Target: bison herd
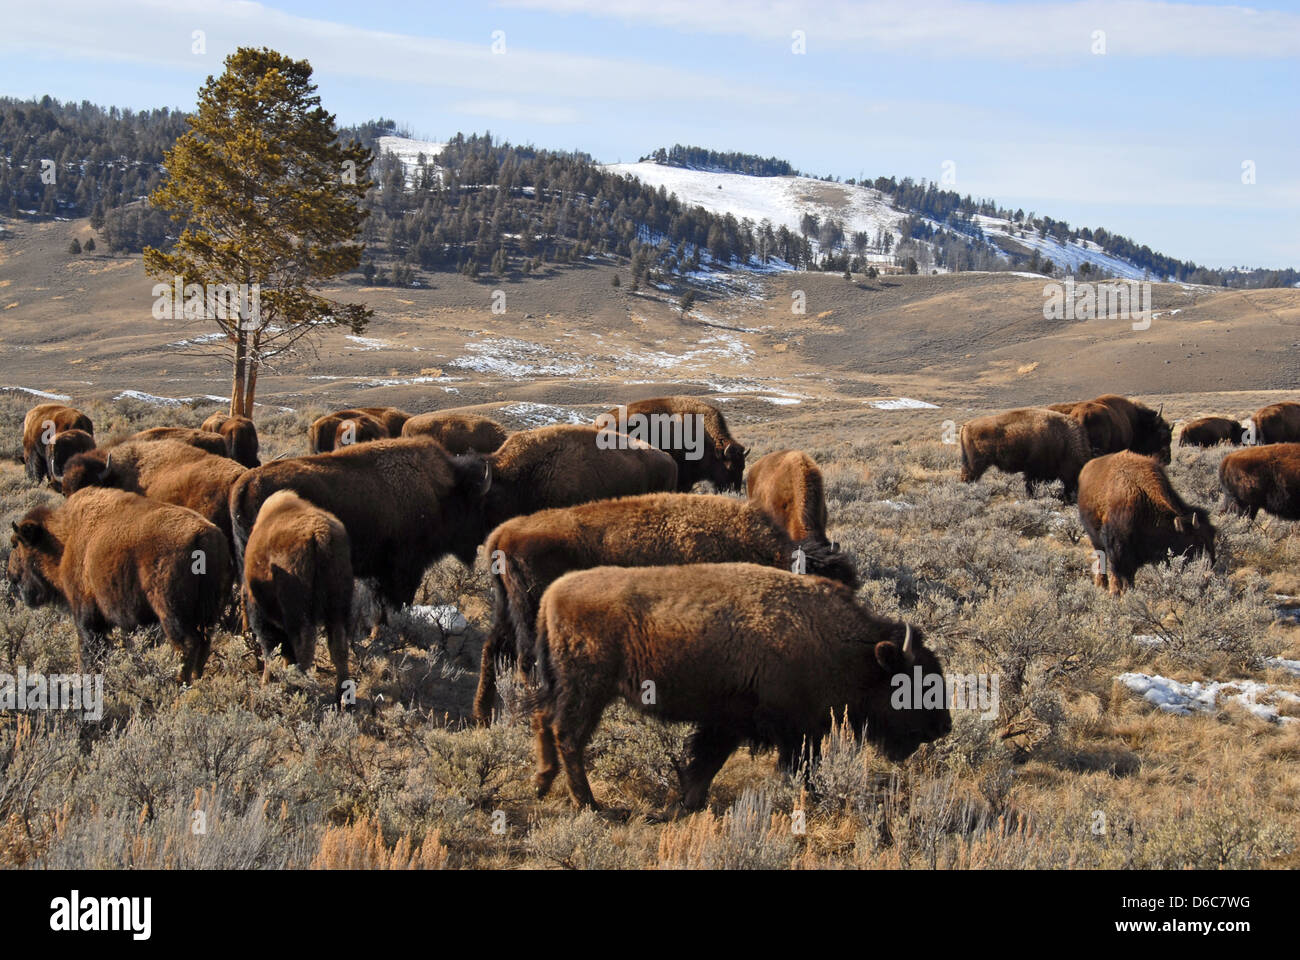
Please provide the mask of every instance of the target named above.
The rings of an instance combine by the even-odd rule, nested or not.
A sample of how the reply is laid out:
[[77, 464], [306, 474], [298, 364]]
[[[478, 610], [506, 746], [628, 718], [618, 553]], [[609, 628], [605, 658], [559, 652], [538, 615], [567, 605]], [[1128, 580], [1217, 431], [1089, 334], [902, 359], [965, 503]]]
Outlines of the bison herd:
[[[582, 754], [607, 705], [616, 697], [657, 718], [696, 724], [681, 803], [701, 808], [717, 770], [741, 743], [775, 747], [787, 769], [811, 755], [835, 716], [844, 716], [889, 758], [900, 760], [951, 729], [947, 705], [904, 703], [890, 695], [898, 677], [941, 675], [942, 665], [917, 628], [878, 617], [855, 600], [856, 565], [828, 538], [822, 471], [802, 450], [777, 450], [750, 464], [718, 408], [691, 397], [668, 397], [618, 407], [589, 425], [556, 425], [510, 433], [489, 418], [454, 410], [412, 415], [390, 407], [351, 408], [320, 417], [308, 428], [308, 454], [261, 464], [256, 428], [249, 418], [214, 414], [198, 430], [161, 425], [98, 447], [89, 417], [59, 403], [36, 406], [24, 422], [23, 455], [28, 475], [65, 495], [61, 506], [34, 508], [14, 524], [7, 577], [28, 605], [59, 601], [71, 611], [83, 664], [100, 648], [109, 630], [156, 623], [181, 655], [184, 684], [202, 677], [213, 629], [225, 619], [258, 641], [267, 681], [275, 652], [300, 671], [314, 665], [318, 629], [325, 631], [340, 708], [355, 700], [347, 652], [358, 625], [353, 584], [364, 580], [378, 600], [379, 618], [412, 601], [428, 567], [446, 555], [472, 566], [481, 548], [493, 595], [492, 623], [483, 647], [473, 715], [480, 724], [492, 723], [499, 663], [512, 664], [527, 693], [536, 745], [538, 795], [546, 794], [562, 763], [573, 799], [595, 807]], [[1022, 409], [969, 421], [960, 431], [961, 480], [972, 483], [991, 466], [1023, 474], [1028, 487], [1059, 479], [1104, 563], [1096, 576], [1114, 593], [1131, 586], [1136, 568], [1169, 556], [1214, 551], [1215, 530], [1206, 511], [1184, 502], [1167, 480], [1172, 430], [1159, 412], [1113, 394], [1087, 401]], [[1225, 509], [1300, 518], [1300, 404], [1277, 404], [1254, 415], [1256, 446], [1224, 457], [1220, 473]], [[698, 444], [664, 443], [684, 432], [662, 431], [656, 445], [614, 429], [636, 415], [699, 426]], [[1238, 424], [1211, 418], [1186, 424], [1182, 443], [1239, 442]], [[720, 493], [690, 493], [703, 480]]]
[[[1207, 555], [1213, 562], [1216, 531], [1206, 510], [1186, 504], [1173, 488], [1163, 466], [1171, 461], [1172, 429], [1159, 412], [1113, 393], [1090, 400], [1014, 410], [969, 421], [960, 430], [961, 480], [973, 483], [992, 465], [1007, 473], [1022, 473], [1030, 494], [1039, 483], [1060, 480], [1067, 501], [1077, 500], [1081, 522], [1099, 558], [1094, 570], [1097, 583], [1116, 595], [1131, 587], [1136, 569], [1175, 556]], [[1254, 518], [1261, 509], [1288, 520], [1300, 520], [1300, 403], [1282, 402], [1260, 408], [1246, 425], [1223, 417], [1206, 417], [1186, 423], [1180, 435], [1181, 446], [1211, 446], [1223, 443], [1240, 444], [1253, 433], [1255, 446], [1226, 455], [1218, 468], [1222, 510]]]

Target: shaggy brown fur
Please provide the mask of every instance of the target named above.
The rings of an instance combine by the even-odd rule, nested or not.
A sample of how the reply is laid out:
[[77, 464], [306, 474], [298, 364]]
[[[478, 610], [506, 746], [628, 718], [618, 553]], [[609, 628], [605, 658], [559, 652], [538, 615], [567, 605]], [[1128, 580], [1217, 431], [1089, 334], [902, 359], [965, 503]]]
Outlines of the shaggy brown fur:
[[746, 481], [748, 499], [776, 520], [795, 541], [811, 540], [828, 543], [826, 535], [827, 514], [822, 473], [813, 459], [801, 450], [781, 450], [764, 456], [751, 466]]
[[370, 415], [359, 413], [341, 420], [335, 430], [334, 442], [331, 449], [336, 450], [358, 443], [368, 443], [389, 437], [386, 428], [377, 418]]
[[543, 595], [537, 625], [540, 680], [533, 716], [538, 762], [535, 780], [539, 796], [547, 793], [562, 760], [572, 796], [580, 806], [597, 807], [584, 768], [583, 752], [609, 702], [620, 696], [636, 709], [664, 721], [697, 723], [690, 764], [684, 772], [682, 806], [691, 811], [704, 806], [713, 777], [741, 743], [777, 746], [782, 768], [791, 769], [806, 750], [812, 754], [835, 718], [846, 715], [849, 729], [860, 731], [889, 758], [901, 762], [921, 744], [946, 735], [952, 727], [946, 704], [928, 709], [898, 705], [891, 679], [942, 674], [939, 659], [925, 645], [920, 631], [877, 616], [855, 603], [851, 589], [831, 581], [749, 564], [704, 564], [634, 569], [606, 567], [566, 574]]
[[1256, 443], [1263, 444], [1300, 442], [1300, 403], [1290, 402], [1280, 402], [1260, 408], [1252, 417], [1256, 428]]
[[23, 458], [28, 478], [39, 483], [49, 477], [48, 446], [60, 433], [70, 430], [80, 430], [93, 437], [94, 429], [89, 417], [72, 407], [55, 403], [39, 404], [29, 410], [24, 419], [22, 439]]
[[1193, 420], [1184, 424], [1179, 436], [1179, 446], [1211, 447], [1224, 443], [1240, 445], [1246, 429], [1241, 423], [1225, 417], [1211, 416]]
[[57, 434], [52, 442], [47, 446], [46, 459], [52, 486], [58, 491], [62, 491], [63, 474], [69, 461], [79, 454], [88, 452], [95, 449], [95, 441], [93, 436], [81, 429], [71, 429]]
[[228, 457], [228, 448], [225, 438], [206, 430], [177, 427], [157, 427], [140, 431], [125, 438], [122, 442], [145, 442], [174, 441], [188, 445], [210, 454], [223, 457]]
[[673, 490], [677, 484], [676, 466], [671, 456], [637, 440], [624, 438], [626, 449], [602, 449], [598, 444], [598, 427], [560, 424], [514, 433], [495, 452], [486, 456], [494, 477], [487, 497], [484, 534], [507, 519], [543, 509], [568, 506], [607, 498]]
[[200, 449], [177, 441], [163, 440], [151, 442], [130, 441], [107, 448], [99, 448], [70, 460], [64, 472], [64, 491], [69, 495], [88, 486], [110, 487], [148, 496], [153, 499], [190, 508], [219, 528], [228, 539], [232, 536], [229, 508], [229, 493], [235, 482], [246, 472], [246, 468], [224, 455], [209, 454]]
[[767, 514], [748, 503], [727, 496], [662, 493], [595, 502], [568, 508], [546, 510], [509, 520], [491, 532], [485, 544], [494, 596], [493, 629], [483, 647], [474, 713], [479, 723], [489, 723], [496, 689], [496, 658], [516, 661], [522, 676], [532, 667], [538, 601], [548, 585], [566, 572], [598, 566], [634, 567], [707, 562], [749, 562], [788, 569], [799, 566], [811, 574], [826, 576], [856, 588], [856, 573], [851, 559], [816, 540], [793, 541]]
[[201, 425], [202, 430], [220, 434], [226, 442], [227, 456], [249, 469], [260, 465], [258, 435], [253, 421], [246, 416], [217, 413], [208, 417]]
[[457, 454], [470, 452], [491, 453], [498, 449], [508, 436], [504, 427], [489, 418], [472, 414], [445, 412], [433, 412], [414, 416], [405, 423], [402, 429], [402, 436], [429, 436], [441, 443], [450, 453]]
[[1104, 553], [1105, 567], [1097, 566], [1094, 581], [1115, 596], [1131, 587], [1138, 567], [1164, 561], [1171, 554], [1177, 556], [1205, 554], [1214, 559], [1215, 530], [1205, 509], [1188, 506], [1173, 489], [1163, 468], [1153, 458], [1125, 451], [1090, 460], [1084, 467], [1079, 476], [1079, 512], [1082, 524], [1095, 549]]
[[271, 654], [279, 646], [286, 661], [302, 671], [314, 665], [318, 626], [323, 626], [336, 676], [335, 703], [341, 707], [348, 680], [348, 641], [352, 618], [353, 579], [348, 536], [341, 522], [332, 514], [305, 501], [291, 490], [282, 490], [269, 497], [260, 510], [245, 551], [242, 594], [248, 624], [261, 645], [266, 664], [262, 682], [269, 680]]
[[1041, 408], [1024, 408], [975, 419], [964, 424], [960, 433], [961, 461], [961, 480], [966, 483], [975, 482], [992, 465], [1007, 473], [1023, 473], [1027, 490], [1031, 493], [1037, 484], [1059, 479], [1063, 482], [1066, 500], [1073, 501], [1076, 495], [1079, 471], [1089, 458], [1090, 446], [1084, 430], [1075, 419], [1061, 413]]
[[401, 436], [403, 426], [412, 415], [393, 407], [368, 407], [340, 410], [317, 419], [308, 428], [309, 449], [312, 454], [334, 450], [340, 424], [343, 420], [371, 417], [378, 421], [383, 431], [382, 436], [393, 438]]
[[1300, 520], [1300, 443], [1271, 443], [1264, 446], [1252, 447], [1227, 454], [1220, 463], [1219, 481], [1222, 494], [1221, 509], [1254, 519], [1261, 509], [1285, 520]]
[[[688, 492], [701, 480], [708, 480], [719, 490], [741, 490], [747, 450], [730, 435], [724, 416], [716, 406], [692, 397], [676, 396], [637, 401], [626, 406], [626, 415], [629, 419], [635, 415], [695, 416], [702, 417], [705, 432], [699, 459], [689, 459], [690, 451], [668, 445], [663, 448], [674, 458], [678, 468], [677, 490]], [[616, 407], [597, 418], [597, 426], [608, 424], [613, 430], [620, 430], [620, 409]], [[651, 436], [637, 436], [643, 440], [654, 442]], [[629, 432], [637, 435], [629, 426]]]
[[56, 600], [68, 604], [79, 639], [79, 670], [84, 673], [100, 651], [105, 634], [114, 626], [129, 630], [157, 621], [169, 642], [183, 655], [180, 682], [189, 683], [202, 675], [210, 647], [209, 632], [219, 618], [230, 590], [230, 561], [228, 543], [216, 527], [187, 509], [118, 490], [92, 489], [71, 495], [58, 509], [36, 508], [15, 523], [7, 574], [27, 604], [34, 607]]
[[1094, 457], [1127, 449], [1141, 454], [1158, 457], [1164, 463], [1170, 463], [1171, 452], [1172, 428], [1162, 417], [1160, 413], [1120, 395], [1109, 394], [1087, 401], [1051, 405], [1047, 408], [1074, 417], [1085, 428]]
[[453, 457], [429, 438], [401, 438], [354, 445], [335, 452], [273, 462], [246, 472], [231, 490], [230, 507], [236, 551], [241, 555], [262, 504], [277, 490], [290, 489], [317, 506], [337, 516], [348, 533], [354, 576], [376, 578], [382, 600], [397, 606], [411, 602], [426, 568], [448, 552], [469, 565], [484, 534], [483, 497], [493, 478], [482, 458], [476, 455]]

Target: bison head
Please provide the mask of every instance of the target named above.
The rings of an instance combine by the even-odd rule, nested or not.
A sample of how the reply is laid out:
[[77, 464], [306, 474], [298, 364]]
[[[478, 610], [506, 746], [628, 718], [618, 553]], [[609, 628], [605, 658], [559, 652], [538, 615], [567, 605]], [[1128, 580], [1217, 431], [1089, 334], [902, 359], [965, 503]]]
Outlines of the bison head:
[[1137, 428], [1134, 440], [1134, 451], [1157, 458], [1163, 463], [1168, 465], [1171, 461], [1172, 427], [1162, 416], [1163, 405], [1158, 412], [1139, 406]]
[[1203, 553], [1208, 556], [1211, 563], [1215, 562], [1215, 540], [1217, 532], [1210, 520], [1209, 513], [1202, 508], [1192, 508], [1189, 513], [1175, 517], [1174, 530], [1182, 536], [1185, 545], [1183, 553]]
[[896, 627], [904, 632], [900, 644], [889, 640], [877, 642], [873, 650], [876, 661], [886, 674], [888, 689], [884, 695], [883, 708], [868, 719], [867, 738], [891, 760], [899, 763], [912, 754], [920, 745], [940, 738], [952, 730], [948, 707], [946, 685], [939, 658], [925, 646], [922, 631], [909, 625]]
[[112, 486], [112, 463], [111, 454], [101, 449], [95, 449], [74, 456], [67, 462], [60, 475], [61, 492], [67, 497], [81, 489], [92, 486]]
[[739, 491], [743, 489], [743, 478], [747, 449], [734, 440], [725, 440], [714, 444], [713, 466], [711, 479], [715, 487], [720, 491]]
[[49, 513], [47, 508], [38, 508], [28, 513], [21, 521], [12, 524], [11, 550], [7, 565], [7, 578], [12, 587], [16, 587], [27, 606], [38, 607], [52, 600], [58, 592], [45, 572], [56, 564], [61, 550], [46, 525]]
[[229, 418], [221, 427], [220, 431], [227, 443], [228, 456], [245, 467], [252, 468], [260, 466], [258, 434], [251, 419], [242, 416]]
[[441, 506], [449, 534], [449, 551], [468, 567], [474, 563], [478, 547], [486, 535], [485, 524], [486, 498], [493, 482], [493, 465], [480, 454], [465, 454], [448, 457], [453, 473], [453, 488], [447, 493], [447, 502]]
[[46, 458], [49, 477], [54, 487], [61, 491], [64, 470], [69, 461], [76, 456], [94, 449], [95, 443], [93, 436], [82, 430], [74, 429], [58, 433], [47, 446]]
[[1229, 429], [1229, 440], [1234, 445], [1242, 445], [1248, 427], [1243, 422], [1234, 422]]

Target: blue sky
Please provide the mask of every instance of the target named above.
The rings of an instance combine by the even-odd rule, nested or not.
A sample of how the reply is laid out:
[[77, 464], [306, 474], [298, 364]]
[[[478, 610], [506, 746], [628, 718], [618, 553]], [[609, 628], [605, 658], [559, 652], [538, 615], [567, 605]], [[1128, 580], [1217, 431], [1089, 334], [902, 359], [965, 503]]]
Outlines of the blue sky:
[[[833, 2], [813, 0], [517, 0], [479, 4], [402, 4], [391, 0], [249, 3], [236, 0], [52, 0], [10, 6], [0, 36], [0, 94], [39, 95], [132, 107], [193, 106], [196, 89], [237, 45], [268, 45], [313, 62], [325, 106], [344, 123], [389, 115], [430, 139], [486, 129], [516, 142], [584, 150], [605, 161], [629, 160], [675, 142], [779, 156], [812, 173], [940, 179], [946, 160], [955, 164], [955, 189], [1082, 225], [1103, 226], [1171, 255], [1210, 265], [1300, 266], [1300, 4], [1271, 1], [1248, 6], [1146, 0]], [[1242, 183], [1242, 163], [1254, 163], [1255, 184]], [[204, 31], [205, 53], [192, 52], [194, 30]], [[504, 53], [492, 53], [493, 31], [504, 31]], [[806, 53], [792, 52], [794, 31], [802, 31]]]

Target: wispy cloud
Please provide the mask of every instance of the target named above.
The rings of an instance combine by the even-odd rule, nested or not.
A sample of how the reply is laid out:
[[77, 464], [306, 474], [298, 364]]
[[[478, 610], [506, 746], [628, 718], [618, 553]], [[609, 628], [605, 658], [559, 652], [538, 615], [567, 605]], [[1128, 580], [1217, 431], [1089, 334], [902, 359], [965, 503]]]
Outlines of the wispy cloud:
[[856, 49], [864, 51], [1028, 60], [1092, 56], [1096, 31], [1103, 31], [1106, 55], [1260, 58], [1282, 58], [1300, 56], [1300, 16], [1289, 12], [1149, 0], [1091, 0], [1002, 3], [961, 0], [928, 0], [853, 2], [838, 0], [513, 0], [500, 0], [502, 6], [555, 13], [588, 15], [662, 27], [685, 32], [746, 37], [789, 45], [794, 31], [804, 31], [808, 51]]

